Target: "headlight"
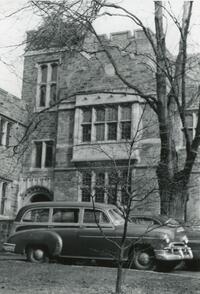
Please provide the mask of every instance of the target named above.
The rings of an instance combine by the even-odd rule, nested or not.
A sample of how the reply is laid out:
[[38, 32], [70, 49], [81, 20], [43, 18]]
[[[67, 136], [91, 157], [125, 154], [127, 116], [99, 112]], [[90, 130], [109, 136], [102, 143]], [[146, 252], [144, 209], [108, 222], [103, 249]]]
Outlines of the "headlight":
[[186, 235], [184, 237], [183, 235], [182, 241], [186, 243], [187, 244], [188, 243], [188, 239]]
[[166, 243], [170, 243], [170, 238], [168, 234], [164, 234], [163, 239]]

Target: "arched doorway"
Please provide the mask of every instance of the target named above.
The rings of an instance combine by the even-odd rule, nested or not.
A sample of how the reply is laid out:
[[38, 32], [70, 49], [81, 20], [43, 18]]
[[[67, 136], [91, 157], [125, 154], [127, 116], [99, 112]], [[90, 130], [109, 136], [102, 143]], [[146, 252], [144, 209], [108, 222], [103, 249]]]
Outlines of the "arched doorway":
[[28, 188], [24, 195], [23, 199], [24, 199], [25, 204], [33, 202], [39, 202], [48, 201], [52, 201], [53, 199], [53, 193], [48, 190], [47, 188], [39, 186], [34, 186], [29, 188]]

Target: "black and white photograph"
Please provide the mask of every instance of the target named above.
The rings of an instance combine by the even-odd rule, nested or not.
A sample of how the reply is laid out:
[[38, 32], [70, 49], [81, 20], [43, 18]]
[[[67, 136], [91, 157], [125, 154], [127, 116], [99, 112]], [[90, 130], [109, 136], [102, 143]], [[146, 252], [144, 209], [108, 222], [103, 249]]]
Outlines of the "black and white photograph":
[[0, 294], [200, 294], [200, 93], [200, 1], [103, 0], [0, 0]]

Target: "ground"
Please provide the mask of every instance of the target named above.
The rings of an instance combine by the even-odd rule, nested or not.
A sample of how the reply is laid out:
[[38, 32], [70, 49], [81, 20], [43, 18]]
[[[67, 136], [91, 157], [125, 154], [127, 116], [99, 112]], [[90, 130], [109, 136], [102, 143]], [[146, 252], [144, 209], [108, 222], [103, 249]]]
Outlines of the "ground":
[[[38, 264], [34, 264], [27, 262], [23, 257], [19, 256], [4, 254], [0, 254], [0, 293], [5, 294], [80, 294], [109, 294], [114, 293], [114, 288], [116, 273], [116, 268], [112, 267], [98, 266], [78, 265], [62, 263]], [[125, 294], [200, 294], [200, 271], [198, 272], [175, 271], [170, 274], [153, 272], [130, 270], [126, 270], [124, 277], [124, 287], [123, 289]]]

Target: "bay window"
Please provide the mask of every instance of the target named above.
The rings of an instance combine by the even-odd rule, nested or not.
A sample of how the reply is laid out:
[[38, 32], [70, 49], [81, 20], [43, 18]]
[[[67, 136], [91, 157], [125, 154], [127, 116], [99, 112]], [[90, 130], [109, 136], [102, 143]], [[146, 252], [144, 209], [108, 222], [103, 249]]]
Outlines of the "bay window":
[[101, 106], [97, 106], [82, 108], [82, 121], [81, 125], [82, 129], [82, 142], [89, 142], [110, 141], [127, 140], [131, 139], [131, 122], [132, 104], [127, 104], [125, 105], [117, 105]]

